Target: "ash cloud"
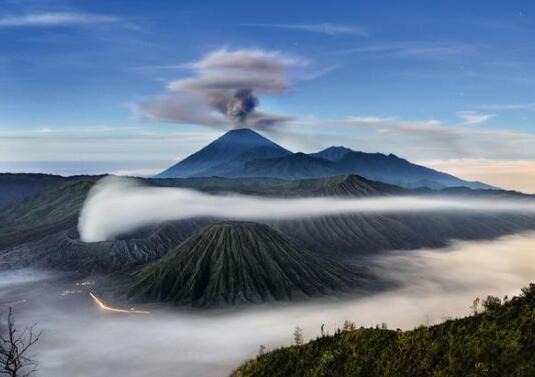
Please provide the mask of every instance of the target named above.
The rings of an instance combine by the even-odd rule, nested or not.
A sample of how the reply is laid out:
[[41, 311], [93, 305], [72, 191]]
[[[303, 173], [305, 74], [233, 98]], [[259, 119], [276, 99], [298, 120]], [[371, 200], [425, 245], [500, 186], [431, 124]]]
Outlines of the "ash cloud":
[[94, 242], [112, 239], [117, 235], [156, 223], [198, 217], [206, 217], [247, 220], [278, 219], [325, 216], [334, 214], [365, 213], [419, 213], [446, 211], [453, 212], [521, 213], [535, 213], [535, 202], [531, 200], [518, 200], [432, 197], [412, 196], [395, 196], [368, 198], [327, 198], [323, 197], [291, 199], [265, 198], [241, 195], [211, 195], [187, 189], [177, 188], [149, 187], [138, 184], [136, 180], [116, 177], [107, 177], [98, 182], [92, 189], [81, 211], [78, 227], [82, 241]]
[[200, 60], [184, 66], [194, 71], [194, 76], [177, 80], [169, 83], [167, 93], [139, 106], [140, 111], [155, 120], [180, 124], [197, 124], [215, 128], [242, 127], [262, 129], [289, 121], [291, 117], [259, 111], [260, 96], [271, 95], [279, 95], [291, 89], [291, 83], [289, 79], [289, 71], [296, 67], [306, 65], [306, 61], [285, 56], [278, 52], [259, 50], [260, 49], [234, 50], [220, 49], [210, 53]]

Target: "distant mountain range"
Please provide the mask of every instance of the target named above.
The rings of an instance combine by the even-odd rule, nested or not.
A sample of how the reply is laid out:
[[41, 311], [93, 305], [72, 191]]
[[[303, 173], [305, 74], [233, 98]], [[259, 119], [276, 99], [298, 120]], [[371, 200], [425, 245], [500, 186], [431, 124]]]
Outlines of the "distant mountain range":
[[346, 147], [334, 146], [313, 154], [293, 153], [250, 129], [236, 129], [228, 132], [202, 149], [157, 175], [156, 178], [220, 177], [235, 178], [251, 177], [274, 178], [289, 180], [328, 177], [351, 174], [356, 174], [369, 179], [408, 188], [416, 188], [423, 187], [438, 190], [448, 187], [468, 187], [474, 189], [496, 189], [481, 182], [465, 181], [454, 176], [415, 164], [391, 154], [369, 153], [354, 151]]

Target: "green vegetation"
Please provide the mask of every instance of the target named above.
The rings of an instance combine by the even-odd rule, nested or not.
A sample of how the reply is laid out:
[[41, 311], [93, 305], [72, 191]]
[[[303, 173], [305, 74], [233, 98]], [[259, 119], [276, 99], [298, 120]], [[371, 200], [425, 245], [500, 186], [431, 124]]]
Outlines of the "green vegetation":
[[395, 331], [382, 328], [363, 328], [352, 330], [350, 325], [339, 331], [333, 336], [325, 336], [305, 344], [276, 350], [261, 355], [246, 363], [233, 373], [232, 377], [417, 377], [535, 377], [535, 283], [524, 289], [520, 296], [503, 302], [497, 298], [490, 297], [483, 301], [483, 312], [465, 318], [447, 321], [441, 324], [429, 327], [421, 327], [411, 331]]
[[3, 209], [0, 213], [0, 249], [10, 246], [18, 245], [22, 243], [37, 240], [55, 232], [60, 231], [76, 226], [79, 214], [88, 192], [97, 177], [90, 179], [76, 180], [54, 186], [13, 206]]

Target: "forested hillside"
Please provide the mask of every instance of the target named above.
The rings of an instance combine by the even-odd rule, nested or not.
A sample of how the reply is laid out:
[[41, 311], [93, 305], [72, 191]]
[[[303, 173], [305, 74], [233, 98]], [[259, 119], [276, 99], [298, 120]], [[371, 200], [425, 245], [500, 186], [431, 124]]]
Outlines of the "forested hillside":
[[531, 285], [523, 290], [521, 295], [502, 302], [499, 298], [489, 297], [483, 301], [478, 313], [466, 318], [450, 320], [435, 326], [418, 328], [411, 331], [399, 331], [380, 328], [369, 328], [352, 329], [350, 325], [333, 336], [322, 337], [303, 345], [298, 345], [273, 351], [248, 362], [233, 373], [232, 377], [429, 377], [464, 377], [471, 376], [506, 377], [535, 377], [535, 283]]

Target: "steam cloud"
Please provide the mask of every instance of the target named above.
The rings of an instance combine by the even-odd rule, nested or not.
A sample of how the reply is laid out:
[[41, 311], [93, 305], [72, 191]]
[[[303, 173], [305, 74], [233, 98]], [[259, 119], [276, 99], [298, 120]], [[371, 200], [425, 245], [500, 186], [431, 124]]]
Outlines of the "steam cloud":
[[287, 57], [277, 52], [254, 49], [244, 50], [233, 50], [221, 49], [210, 53], [202, 59], [186, 66], [196, 72], [195, 76], [171, 82], [168, 86], [169, 92], [162, 96], [140, 106], [141, 111], [156, 120], [184, 124], [196, 124], [225, 129], [230, 124], [236, 127], [262, 128], [291, 120], [290, 117], [262, 112], [257, 110], [260, 95], [274, 95], [286, 92], [291, 86], [288, 77], [288, 69], [307, 63], [302, 60]]
[[196, 217], [206, 217], [249, 220], [300, 218], [352, 213], [387, 213], [452, 211], [535, 213], [535, 202], [498, 199], [447, 198], [404, 196], [396, 196], [365, 198], [318, 198], [282, 199], [267, 198], [239, 195], [210, 195], [187, 189], [142, 186], [136, 180], [116, 177], [106, 177], [97, 183], [90, 192], [81, 212], [78, 226], [81, 239], [86, 242], [94, 242], [112, 239], [117, 235], [156, 223]]

